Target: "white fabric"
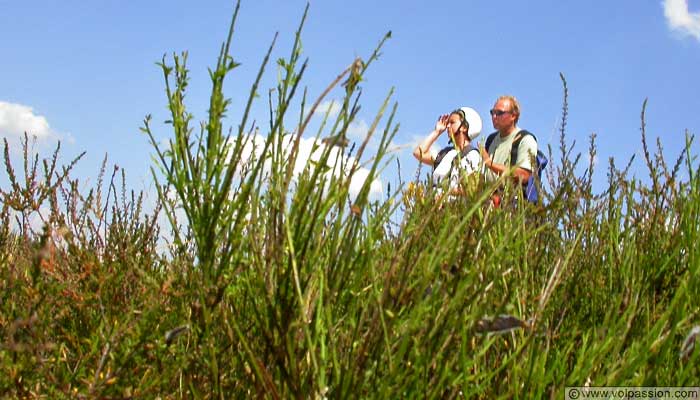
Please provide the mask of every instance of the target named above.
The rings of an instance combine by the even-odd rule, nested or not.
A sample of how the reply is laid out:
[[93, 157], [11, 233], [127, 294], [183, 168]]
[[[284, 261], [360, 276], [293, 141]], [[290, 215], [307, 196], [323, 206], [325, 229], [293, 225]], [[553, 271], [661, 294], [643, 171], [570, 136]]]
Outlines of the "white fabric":
[[462, 107], [461, 109], [469, 126], [468, 133], [470, 140], [474, 140], [480, 133], [482, 129], [482, 122], [481, 118], [478, 113], [473, 109], [469, 107]]
[[[434, 184], [439, 185], [449, 176], [449, 185], [450, 189], [454, 189], [459, 186], [460, 174], [469, 175], [479, 170], [482, 160], [478, 151], [468, 151], [466, 157], [461, 157], [457, 160], [455, 160], [459, 153], [457, 149], [452, 149], [443, 157], [439, 165], [436, 166], [433, 173], [433, 180]], [[453, 161], [456, 165], [457, 161], [460, 168], [453, 168]]]

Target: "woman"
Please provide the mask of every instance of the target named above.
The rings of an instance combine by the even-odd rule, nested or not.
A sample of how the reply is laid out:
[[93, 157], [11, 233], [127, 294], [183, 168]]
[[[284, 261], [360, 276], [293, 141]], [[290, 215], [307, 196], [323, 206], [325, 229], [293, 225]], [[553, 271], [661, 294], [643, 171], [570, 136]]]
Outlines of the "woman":
[[[478, 136], [482, 128], [482, 121], [479, 115], [473, 108], [463, 107], [449, 114], [441, 115], [438, 119], [434, 129], [413, 152], [414, 157], [422, 163], [433, 167], [433, 181], [436, 186], [442, 185], [445, 180], [449, 178], [449, 186], [450, 194], [464, 194], [460, 184], [460, 174], [468, 175], [480, 170], [482, 158], [479, 151], [471, 146], [471, 141]], [[430, 148], [441, 134], [447, 130], [451, 142], [455, 146], [449, 146], [436, 153]]]

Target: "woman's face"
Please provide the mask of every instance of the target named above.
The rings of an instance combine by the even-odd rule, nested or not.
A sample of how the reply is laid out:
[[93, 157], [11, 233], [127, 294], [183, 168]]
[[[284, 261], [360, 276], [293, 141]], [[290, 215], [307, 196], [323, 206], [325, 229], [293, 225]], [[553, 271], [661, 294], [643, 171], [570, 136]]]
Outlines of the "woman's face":
[[466, 127], [462, 126], [462, 122], [460, 116], [454, 113], [449, 116], [447, 125], [447, 129], [450, 136], [455, 146], [461, 150], [464, 146], [468, 139], [467, 135], [467, 131]]

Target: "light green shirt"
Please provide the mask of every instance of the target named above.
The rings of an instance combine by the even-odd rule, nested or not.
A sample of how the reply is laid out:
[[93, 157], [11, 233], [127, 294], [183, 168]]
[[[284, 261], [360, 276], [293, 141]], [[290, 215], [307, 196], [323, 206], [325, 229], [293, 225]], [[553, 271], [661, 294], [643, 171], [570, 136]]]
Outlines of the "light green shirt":
[[[518, 135], [521, 129], [517, 128], [515, 132], [502, 139], [500, 133], [497, 134], [490, 145], [488, 151], [494, 163], [499, 164], [503, 164], [510, 168], [511, 162], [511, 150], [513, 141]], [[518, 148], [517, 161], [516, 166], [525, 169], [529, 171], [533, 171], [532, 163], [532, 159], [537, 153], [537, 143], [535, 139], [532, 135], [528, 135], [521, 140]], [[484, 175], [486, 182], [493, 182], [499, 179], [498, 175], [485, 166]]]

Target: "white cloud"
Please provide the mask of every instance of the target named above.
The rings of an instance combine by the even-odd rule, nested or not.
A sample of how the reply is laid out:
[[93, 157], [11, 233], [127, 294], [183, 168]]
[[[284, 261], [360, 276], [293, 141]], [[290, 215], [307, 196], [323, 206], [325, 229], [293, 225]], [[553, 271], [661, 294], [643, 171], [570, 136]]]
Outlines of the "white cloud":
[[353, 139], [360, 142], [364, 141], [367, 135], [369, 130], [369, 126], [365, 120], [360, 120], [358, 121], [354, 121], [348, 126], [347, 131], [347, 137], [352, 140]]
[[[369, 124], [363, 119], [352, 121], [348, 127], [347, 126], [346, 137], [352, 142], [356, 142], [358, 145], [365, 140], [369, 131]], [[338, 114], [341, 108], [341, 103], [334, 100], [330, 100], [320, 103], [315, 112], [315, 114], [325, 115], [325, 113], [329, 112], [329, 119], [337, 117]], [[368, 149], [375, 150], [379, 145], [381, 132], [375, 131], [375, 133], [368, 144]]]
[[25, 132], [31, 137], [35, 136], [39, 142], [50, 140], [58, 139], [58, 135], [51, 129], [47, 120], [44, 116], [36, 115], [31, 107], [24, 105], [11, 103], [0, 101], [0, 135], [12, 141], [15, 141], [23, 136]]
[[418, 145], [413, 142], [405, 143], [399, 143], [395, 141], [392, 140], [387, 147], [387, 154], [403, 152], [404, 151], [412, 151]]
[[[346, 132], [348, 139], [352, 142], [356, 142], [358, 146], [366, 140], [370, 128], [368, 123], [364, 120], [353, 121], [348, 127]], [[383, 133], [383, 128], [377, 127], [373, 133], [373, 135], [368, 142], [365, 150], [365, 154], [374, 154], [378, 149], [381, 142], [381, 136]]]
[[[355, 199], [361, 190], [367, 179], [369, 174], [369, 170], [365, 168], [362, 168], [354, 173], [349, 189], [351, 199]], [[383, 193], [382, 183], [379, 179], [375, 179], [370, 183], [369, 194], [369, 199], [375, 199]]]
[[[426, 135], [424, 134], [410, 134], [412, 135], [407, 135], [411, 138], [410, 139], [406, 144], [411, 150], [413, 149], [422, 143], [425, 139]], [[433, 147], [437, 144], [435, 143], [434, 143]]]
[[664, 0], [664, 13], [670, 28], [684, 35], [692, 36], [699, 40], [700, 40], [700, 12], [690, 13], [687, 0]]
[[335, 118], [339, 113], [341, 108], [341, 104], [337, 101], [333, 100], [328, 100], [319, 104], [314, 113], [316, 114], [325, 115], [326, 113], [330, 114], [328, 116], [329, 119]]
[[[318, 139], [301, 137], [299, 141], [298, 154], [293, 169], [294, 178], [298, 177], [307, 168], [324, 168], [326, 178], [337, 177], [348, 177], [357, 159], [345, 154], [343, 148], [336, 146], [329, 147]], [[269, 174], [273, 153], [276, 146], [273, 144], [266, 155], [263, 154], [265, 138], [258, 134], [252, 134], [248, 139], [243, 150], [240, 165], [244, 165], [265, 156], [263, 166], [263, 174]], [[358, 167], [353, 175], [350, 184], [350, 198], [354, 200], [369, 177], [369, 169], [362, 167]], [[294, 134], [282, 136], [281, 147], [283, 154], [283, 159], [289, 159], [295, 138]], [[369, 197], [376, 200], [382, 193], [382, 185], [380, 179], [376, 178], [371, 182]], [[324, 166], [319, 164], [325, 151], [329, 151], [329, 156]], [[241, 174], [241, 167], [237, 172]]]

